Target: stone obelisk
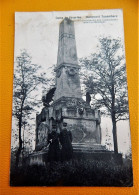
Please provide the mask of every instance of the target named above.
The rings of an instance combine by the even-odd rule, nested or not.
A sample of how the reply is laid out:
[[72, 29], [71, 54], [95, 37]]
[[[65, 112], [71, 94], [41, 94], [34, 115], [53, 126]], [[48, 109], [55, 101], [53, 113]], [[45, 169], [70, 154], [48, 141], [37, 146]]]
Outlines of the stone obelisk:
[[82, 99], [81, 88], [80, 84], [79, 71], [80, 67], [78, 64], [76, 45], [75, 36], [74, 23], [75, 22], [68, 18], [64, 18], [64, 20], [60, 23], [59, 32], [59, 43], [58, 48], [57, 65], [55, 69], [56, 75], [56, 90], [54, 96], [54, 100], [52, 106], [53, 107], [54, 119], [60, 123], [65, 122], [67, 123], [67, 128], [72, 131], [73, 138], [73, 142], [79, 142], [86, 143], [84, 142], [99, 143], [99, 145], [101, 140], [100, 125], [100, 117], [99, 113], [96, 118], [96, 112], [98, 111], [93, 110], [89, 104]]
[[[114, 153], [107, 152], [105, 147], [101, 145], [101, 130], [100, 126], [101, 120], [100, 112], [96, 109], [91, 108], [90, 104], [82, 99], [81, 89], [80, 84], [79, 71], [80, 67], [78, 64], [76, 46], [74, 26], [74, 22], [68, 18], [66, 18], [60, 23], [59, 36], [58, 54], [57, 61], [57, 65], [55, 69], [56, 75], [56, 88], [54, 96], [54, 100], [52, 104], [48, 107], [44, 107], [41, 112], [36, 118], [36, 150], [41, 150], [46, 144], [47, 135], [48, 129], [51, 129], [53, 123], [55, 123], [58, 129], [62, 132], [62, 125], [65, 121], [67, 124], [67, 129], [71, 131], [72, 135], [73, 157], [80, 159], [104, 159], [110, 160], [114, 157]], [[47, 147], [45, 152], [37, 152], [30, 155], [30, 164], [36, 162], [42, 164], [47, 155]], [[121, 156], [118, 158], [121, 159]]]
[[56, 72], [56, 89], [55, 93], [54, 98], [55, 101], [61, 98], [62, 97], [71, 97], [80, 98], [82, 97], [80, 83], [79, 74], [79, 70], [80, 66], [78, 64], [76, 46], [75, 35], [74, 26], [74, 22], [68, 18], [66, 18], [60, 23], [59, 36], [58, 54], [57, 61], [57, 66], [55, 70]]

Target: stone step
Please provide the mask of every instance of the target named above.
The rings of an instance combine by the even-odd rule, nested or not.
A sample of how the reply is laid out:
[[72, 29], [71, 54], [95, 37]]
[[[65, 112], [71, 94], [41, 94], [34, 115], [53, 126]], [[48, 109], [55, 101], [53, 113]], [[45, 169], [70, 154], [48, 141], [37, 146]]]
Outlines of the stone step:
[[74, 149], [79, 150], [77, 149], [82, 150], [106, 150], [106, 146], [105, 146], [98, 144], [72, 144], [73, 148]]
[[105, 146], [103, 145], [94, 143], [90, 143], [86, 142], [88, 143], [73, 143], [71, 144], [76, 146], [77, 145], [83, 146], [81, 145], [86, 145], [91, 146], [89, 145], [94, 146]]
[[102, 149], [90, 148], [74, 148], [73, 146], [73, 150], [86, 151], [106, 151], [106, 149]]
[[96, 153], [97, 155], [97, 153], [101, 154], [106, 153], [113, 153], [111, 151], [105, 150], [75, 150], [77, 149], [73, 150], [73, 153], [87, 153], [92, 154]]
[[87, 143], [83, 142], [85, 143], [72, 143], [72, 145], [91, 145], [89, 144], [94, 145], [100, 145], [102, 144], [98, 144], [91, 142], [85, 142]]
[[87, 148], [74, 148], [73, 146], [73, 150], [76, 151], [91, 151], [89, 152], [98, 151], [96, 152], [103, 151], [108, 151], [105, 149], [101, 149]]

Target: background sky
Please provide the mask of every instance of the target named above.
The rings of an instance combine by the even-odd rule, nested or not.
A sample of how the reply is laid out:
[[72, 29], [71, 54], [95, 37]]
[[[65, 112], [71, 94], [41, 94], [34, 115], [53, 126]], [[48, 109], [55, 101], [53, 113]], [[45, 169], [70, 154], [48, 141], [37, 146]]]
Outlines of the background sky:
[[[38, 64], [42, 66], [43, 71], [46, 72], [48, 77], [51, 77], [50, 69], [49, 69], [52, 65], [57, 63], [58, 42], [59, 32], [59, 25], [63, 17], [70, 17], [74, 21], [75, 31], [76, 45], [78, 58], [86, 57], [93, 53], [97, 50], [98, 38], [105, 36], [109, 36], [113, 38], [120, 38], [124, 47], [124, 40], [123, 17], [122, 10], [97, 10], [60, 12], [15, 12], [15, 58], [20, 54], [20, 49], [26, 49], [28, 53], [32, 56], [32, 63]], [[126, 154], [130, 147], [130, 128], [129, 121], [121, 121], [117, 123], [117, 129], [119, 152]], [[107, 138], [106, 135], [107, 133], [110, 137], [110, 141], [112, 144], [112, 126], [111, 119], [107, 117], [102, 117], [101, 125], [102, 131], [102, 144], [104, 144]], [[13, 121], [12, 129], [17, 129], [16, 123], [17, 122]], [[39, 90], [40, 98], [41, 100], [42, 89]], [[16, 144], [12, 139], [12, 145]], [[111, 149], [113, 149], [113, 145], [111, 145]], [[36, 113], [33, 114], [36, 115]], [[35, 119], [34, 122], [35, 125]]]

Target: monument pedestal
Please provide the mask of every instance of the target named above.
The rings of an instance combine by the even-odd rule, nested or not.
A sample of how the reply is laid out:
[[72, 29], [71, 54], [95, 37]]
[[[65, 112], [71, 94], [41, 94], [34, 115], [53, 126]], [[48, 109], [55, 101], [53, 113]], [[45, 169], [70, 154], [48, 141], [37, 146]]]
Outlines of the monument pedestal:
[[67, 128], [70, 132], [71, 130], [73, 140], [71, 141], [74, 143], [83, 143], [88, 145], [91, 144], [101, 144], [101, 139], [100, 118], [100, 114], [98, 110], [95, 110], [90, 107], [84, 100], [80, 98], [68, 97], [61, 97], [58, 101], [54, 101], [53, 105], [52, 103], [55, 120], [59, 123], [58, 127], [60, 132], [63, 121], [67, 123]]
[[[105, 147], [101, 145], [102, 146], [94, 146], [96, 147], [95, 150], [91, 149], [92, 148], [81, 147], [79, 148], [73, 144], [73, 160], [75, 159], [80, 161], [81, 160], [86, 161], [86, 160], [107, 162], [110, 163], [115, 163], [117, 165], [121, 165], [123, 164], [122, 155], [123, 154], [119, 154], [121, 153], [116, 154], [112, 151], [108, 151], [104, 149]], [[43, 151], [40, 151], [34, 152], [28, 156], [27, 163], [29, 165], [40, 165], [45, 166], [46, 162], [47, 164], [48, 154], [48, 148]], [[102, 148], [99, 151], [98, 147]]]

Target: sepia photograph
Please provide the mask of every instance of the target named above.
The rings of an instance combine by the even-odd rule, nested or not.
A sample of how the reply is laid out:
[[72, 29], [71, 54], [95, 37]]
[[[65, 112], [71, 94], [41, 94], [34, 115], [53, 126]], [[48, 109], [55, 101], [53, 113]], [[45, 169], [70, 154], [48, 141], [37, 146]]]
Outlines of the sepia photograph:
[[124, 35], [124, 28], [123, 13], [122, 9], [111, 9], [107, 10], [66, 11], [44, 12], [15, 12], [15, 30], [14, 63], [13, 96], [12, 119], [11, 148], [10, 182], [10, 186], [106, 186], [129, 187], [133, 187], [132, 158], [129, 113], [127, 80]]

